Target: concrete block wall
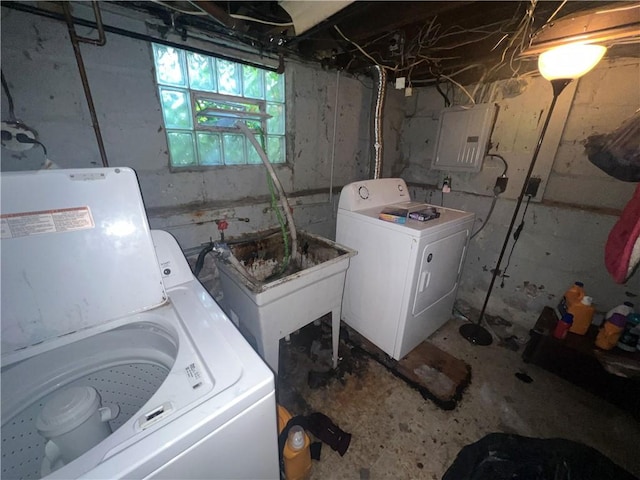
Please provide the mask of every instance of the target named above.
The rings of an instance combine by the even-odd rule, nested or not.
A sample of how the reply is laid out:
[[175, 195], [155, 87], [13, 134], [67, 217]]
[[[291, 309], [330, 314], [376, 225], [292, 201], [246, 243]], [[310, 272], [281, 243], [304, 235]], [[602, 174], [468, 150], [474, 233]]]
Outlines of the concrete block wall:
[[[636, 273], [626, 284], [615, 284], [604, 267], [604, 249], [609, 232], [634, 191], [636, 184], [619, 181], [607, 175], [588, 161], [583, 145], [590, 134], [611, 132], [640, 107], [640, 63], [637, 59], [622, 58], [604, 61], [562, 94], [553, 117], [534, 172], [543, 179], [541, 190], [529, 206], [524, 229], [514, 250], [503, 287], [498, 277], [487, 309], [489, 313], [503, 316], [527, 328], [532, 326], [543, 306], [557, 304], [563, 293], [574, 281], [583, 281], [598, 310], [604, 311], [624, 301], [633, 301], [640, 306], [640, 274]], [[551, 88], [543, 78], [530, 76], [523, 79], [498, 82], [489, 86], [486, 101], [497, 102], [499, 111], [492, 137], [492, 151], [502, 154], [509, 164], [509, 188], [500, 197], [485, 229], [471, 242], [458, 296], [477, 308], [481, 308], [531, 157], [544, 113], [551, 100]], [[431, 164], [442, 99], [434, 88], [421, 88], [413, 98], [407, 99], [400, 158], [396, 162], [403, 167], [401, 176], [414, 185], [412, 190], [415, 197], [434, 204], [476, 212], [476, 229], [486, 222], [494, 184], [502, 169], [501, 162], [486, 158], [481, 173], [458, 173], [433, 170]], [[452, 175], [453, 192], [443, 196], [439, 188], [444, 175]], [[506, 267], [510, 244], [501, 267]], [[520, 223], [524, 205], [515, 226]]]
[[[214, 219], [231, 218], [227, 236], [234, 236], [278, 226], [270, 204], [265, 167], [258, 165], [213, 168], [205, 171], [170, 172], [167, 145], [154, 75], [151, 45], [146, 42], [107, 33], [107, 44], [101, 47], [82, 44], [81, 48], [110, 166], [128, 166], [136, 170], [152, 228], [163, 228], [173, 233], [184, 249], [195, 247], [218, 235]], [[335, 210], [340, 186], [368, 175], [371, 86], [364, 80], [295, 62], [287, 62], [285, 68], [287, 108], [288, 164], [275, 166], [286, 193], [290, 194], [297, 226], [331, 238], [335, 236]], [[47, 146], [49, 158], [62, 168], [76, 168], [102, 166], [67, 28], [65, 23], [2, 7], [2, 69], [9, 85], [18, 118], [38, 132], [38, 138]], [[15, 152], [2, 148], [2, 171], [38, 169], [43, 162], [43, 152], [37, 148], [24, 152]], [[145, 28], [143, 22], [120, 15], [116, 7], [104, 6], [102, 15], [106, 24], [140, 30]], [[8, 119], [7, 102], [2, 99], [2, 119]], [[96, 34], [79, 27], [78, 34]], [[249, 218], [249, 222], [234, 221], [235, 218]]]

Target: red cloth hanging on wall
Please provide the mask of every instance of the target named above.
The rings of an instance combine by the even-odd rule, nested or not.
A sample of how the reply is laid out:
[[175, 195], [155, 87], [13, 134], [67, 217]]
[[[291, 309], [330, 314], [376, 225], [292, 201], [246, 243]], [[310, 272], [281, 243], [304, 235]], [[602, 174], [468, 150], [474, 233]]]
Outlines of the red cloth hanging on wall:
[[605, 249], [605, 264], [607, 269], [613, 278], [618, 283], [624, 283], [634, 272], [640, 261], [640, 183], [639, 183], [632, 198], [625, 207], [619, 219], [612, 229], [608, 237]]

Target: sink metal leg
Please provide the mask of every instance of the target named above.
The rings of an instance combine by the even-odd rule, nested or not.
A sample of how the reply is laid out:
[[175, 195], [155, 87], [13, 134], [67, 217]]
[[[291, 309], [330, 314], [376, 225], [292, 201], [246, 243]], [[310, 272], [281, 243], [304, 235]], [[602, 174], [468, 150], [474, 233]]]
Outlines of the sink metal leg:
[[333, 366], [334, 370], [337, 367], [338, 361], [339, 339], [340, 335], [340, 324], [341, 308], [334, 308], [332, 311], [332, 337], [333, 359]]

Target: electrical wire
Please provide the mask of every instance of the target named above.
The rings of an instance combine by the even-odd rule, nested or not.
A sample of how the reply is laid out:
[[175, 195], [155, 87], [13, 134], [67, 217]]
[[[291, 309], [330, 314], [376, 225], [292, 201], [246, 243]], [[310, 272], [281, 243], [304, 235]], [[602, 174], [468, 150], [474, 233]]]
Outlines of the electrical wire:
[[14, 112], [14, 105], [12, 96], [9, 89], [3, 72], [0, 69], [1, 80], [2, 86], [8, 102], [9, 118], [10, 121], [16, 123], [16, 118]]
[[[14, 124], [18, 125], [19, 124], [23, 125], [22, 123], [17, 121], [15, 116], [14, 109], [14, 104], [12, 96], [9, 89], [8, 84], [5, 78], [3, 71], [0, 70], [0, 74], [2, 86], [5, 94], [7, 98], [9, 114], [9, 121]], [[30, 137], [24, 133], [17, 133], [15, 136], [16, 141], [20, 143], [27, 144], [32, 144], [39, 145], [42, 149], [44, 154], [45, 160], [48, 160], [48, 155], [47, 150], [44, 144], [34, 138]]]
[[569, 0], [563, 0], [563, 1], [558, 7], [547, 20], [545, 23], [545, 25], [552, 21], [559, 12], [564, 6], [567, 2]]
[[441, 77], [446, 79], [460, 88], [467, 96], [471, 101], [474, 106], [476, 104], [475, 100], [471, 94], [466, 90], [466, 88], [456, 81], [454, 80], [450, 77], [446, 75], [440, 74]]
[[[272, 26], [283, 27], [294, 26], [294, 22], [274, 22], [240, 14], [233, 14], [229, 13], [228, 16], [235, 19], [249, 21]], [[183, 14], [197, 16], [210, 16], [209, 12], [200, 9], [196, 10], [185, 10], [160, 0], [152, 0], [153, 2], [162, 6]]]
[[511, 258], [521, 233], [523, 231], [525, 224], [524, 220], [532, 197], [531, 195], [528, 195], [527, 202], [524, 210], [522, 215], [521, 222], [513, 234], [514, 241], [511, 248], [507, 261], [507, 263], [504, 269], [501, 273], [501, 283], [500, 287], [504, 289], [505, 282], [505, 278], [509, 277], [506, 273], [509, 267]]
[[504, 158], [504, 157], [498, 154], [492, 153], [487, 153], [486, 156], [492, 157], [500, 159], [503, 163], [504, 165], [504, 169], [501, 175], [503, 177], [505, 177], [507, 173], [508, 169], [508, 164]]
[[15, 135], [16, 140], [20, 143], [27, 144], [32, 144], [39, 145], [43, 150], [45, 158], [47, 158], [48, 154], [47, 155], [47, 150], [44, 144], [37, 140], [23, 133], [19, 133]]
[[[514, 67], [514, 63], [519, 53], [524, 50], [530, 37], [529, 30], [532, 28], [534, 20], [534, 13], [537, 6], [538, 0], [530, 0], [529, 5], [524, 14], [513, 31], [502, 37], [490, 51], [493, 51], [508, 38], [508, 40], [500, 56], [500, 60], [485, 72], [478, 82], [474, 94], [479, 86], [490, 80], [493, 74], [505, 65], [505, 60], [509, 54], [509, 65], [514, 75], [519, 75], [521, 62], [518, 58], [519, 65]], [[518, 14], [517, 10], [512, 18], [506, 23], [510, 25], [517, 19]]]
[[180, 13], [189, 15], [200, 16], [209, 16], [209, 13], [199, 9], [197, 10], [185, 10], [180, 8], [176, 6], [160, 0], [151, 0], [152, 2]]
[[350, 43], [360, 51], [366, 57], [374, 63], [374, 65], [380, 66], [382, 68], [390, 68], [383, 65], [382, 65], [376, 60], [359, 45], [358, 44], [347, 37], [346, 37], [337, 25], [334, 25], [334, 29], [342, 36], [344, 40], [348, 41]]
[[507, 37], [508, 39], [508, 34], [505, 33], [496, 44], [490, 51], [494, 51]]
[[[497, 34], [502, 36], [494, 46], [493, 51], [508, 38], [511, 37], [501, 55], [500, 62], [489, 71], [482, 65], [466, 66], [455, 72], [441, 76], [460, 88], [473, 104], [477, 104], [475, 94], [477, 90], [493, 71], [503, 65], [511, 49], [520, 41], [518, 51], [522, 48], [525, 36], [532, 21], [534, 8], [538, 0], [529, 0], [529, 7], [515, 28], [510, 31], [510, 26], [519, 19], [519, 12], [515, 12], [511, 19], [496, 21], [474, 28], [466, 28], [456, 25], [444, 29], [435, 16], [422, 26], [415, 36], [404, 41], [402, 51], [394, 53], [396, 58], [386, 58], [378, 51], [369, 53], [365, 48], [396, 32], [390, 31], [378, 36], [364, 44], [359, 44], [345, 35], [336, 24], [334, 28], [342, 38], [355, 48], [350, 53], [357, 51], [368, 59], [373, 64], [392, 72], [406, 72], [408, 85], [412, 84], [411, 75], [413, 70], [416, 66], [427, 63], [437, 66], [440, 61], [456, 59], [460, 57], [434, 57], [432, 53], [436, 51], [452, 50], [473, 43], [483, 40]], [[476, 68], [480, 66], [484, 71], [481, 79], [472, 95], [463, 86], [452, 78], [471, 68]], [[468, 35], [475, 34], [473, 40], [467, 40], [451, 45], [438, 45], [445, 38], [460, 35]], [[514, 71], [518, 70], [513, 64], [516, 55], [509, 57], [509, 63]], [[442, 73], [438, 71], [434, 76]], [[414, 83], [425, 83], [417, 81]]]
[[451, 103], [446, 93], [440, 88], [439, 77], [436, 80], [436, 89], [441, 96], [442, 96], [444, 100], [444, 104], [445, 108], [450, 107]]
[[477, 231], [470, 236], [470, 240], [477, 236], [484, 228], [487, 225], [495, 207], [498, 198], [498, 194], [494, 194], [491, 204], [490, 208], [485, 219], [483, 223]]
[[294, 26], [294, 22], [288, 22], [282, 23], [269, 21], [256, 18], [239, 14], [229, 14], [229, 16], [235, 19], [244, 20], [263, 24], [268, 25], [281, 27]]

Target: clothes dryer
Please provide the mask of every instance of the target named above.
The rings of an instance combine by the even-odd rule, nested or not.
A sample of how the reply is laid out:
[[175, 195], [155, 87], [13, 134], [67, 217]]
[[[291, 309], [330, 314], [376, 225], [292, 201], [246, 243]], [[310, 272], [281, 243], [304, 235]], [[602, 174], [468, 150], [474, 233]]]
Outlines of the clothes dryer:
[[[397, 177], [362, 181], [346, 185], [341, 193], [338, 207], [336, 241], [359, 252], [351, 260], [350, 268], [347, 272], [343, 302], [342, 317], [346, 323], [393, 358], [400, 359], [438, 329], [450, 318], [475, 217], [473, 213], [411, 201], [406, 183]], [[384, 209], [408, 212], [435, 210], [439, 216], [425, 221], [405, 219], [403, 224], [378, 218]]]

